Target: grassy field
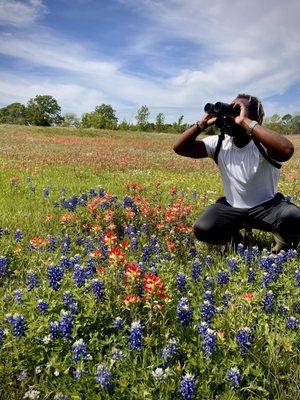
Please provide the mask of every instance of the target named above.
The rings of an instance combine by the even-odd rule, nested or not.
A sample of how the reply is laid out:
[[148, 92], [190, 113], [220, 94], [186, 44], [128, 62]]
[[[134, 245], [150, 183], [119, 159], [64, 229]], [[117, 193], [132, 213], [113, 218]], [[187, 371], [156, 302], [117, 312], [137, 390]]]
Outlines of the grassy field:
[[[238, 253], [220, 254], [217, 249], [195, 242], [191, 231], [192, 223], [206, 205], [213, 203], [222, 192], [218, 170], [212, 160], [194, 160], [177, 156], [171, 149], [177, 137], [173, 134], [30, 127], [0, 125], [1, 170], [0, 181], [0, 349], [0, 400], [13, 400], [25, 398], [77, 400], [95, 399], [136, 400], [200, 399], [215, 400], [277, 400], [300, 399], [300, 355], [299, 332], [300, 306], [300, 278], [299, 257], [293, 251], [274, 257], [268, 253], [272, 245], [272, 235], [256, 232], [250, 249], [240, 248]], [[283, 166], [279, 190], [299, 205], [300, 136], [289, 137], [295, 146], [295, 155]]]

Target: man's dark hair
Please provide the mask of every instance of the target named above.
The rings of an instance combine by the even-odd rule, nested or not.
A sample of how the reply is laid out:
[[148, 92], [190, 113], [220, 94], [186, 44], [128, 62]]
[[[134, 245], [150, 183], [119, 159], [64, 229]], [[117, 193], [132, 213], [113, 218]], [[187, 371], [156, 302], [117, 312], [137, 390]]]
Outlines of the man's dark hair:
[[239, 94], [238, 93], [237, 98], [249, 100], [249, 110], [254, 119], [260, 124], [262, 124], [264, 116], [264, 110], [261, 102], [257, 97], [247, 94]]

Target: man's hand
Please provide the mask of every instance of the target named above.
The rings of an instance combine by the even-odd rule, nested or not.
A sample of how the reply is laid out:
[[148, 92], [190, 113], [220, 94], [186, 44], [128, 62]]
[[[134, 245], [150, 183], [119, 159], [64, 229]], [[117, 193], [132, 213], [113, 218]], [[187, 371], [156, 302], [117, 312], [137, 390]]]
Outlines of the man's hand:
[[199, 123], [201, 127], [203, 130], [210, 126], [214, 124], [217, 118], [216, 116], [209, 114], [205, 113], [203, 117], [199, 120]]
[[232, 121], [238, 125], [243, 126], [245, 122], [246, 119], [249, 119], [249, 112], [248, 108], [249, 104], [249, 101], [245, 99], [235, 99], [231, 104], [235, 109], [239, 107], [240, 111], [239, 115], [235, 117], [231, 117]]

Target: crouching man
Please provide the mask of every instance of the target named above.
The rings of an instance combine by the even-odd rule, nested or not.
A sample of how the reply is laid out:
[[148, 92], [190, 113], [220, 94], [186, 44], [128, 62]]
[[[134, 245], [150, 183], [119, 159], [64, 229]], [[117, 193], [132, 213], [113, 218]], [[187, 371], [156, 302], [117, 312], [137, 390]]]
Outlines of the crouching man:
[[[173, 148], [176, 153], [182, 156], [194, 158], [212, 157], [218, 165], [220, 170], [225, 197], [220, 198], [213, 204], [205, 208], [203, 212], [194, 224], [194, 233], [197, 239], [212, 244], [237, 244], [242, 241], [240, 230], [245, 227], [249, 230], [253, 228], [273, 233], [276, 243], [272, 250], [276, 253], [283, 249], [296, 248], [300, 237], [300, 208], [293, 204], [286, 201], [283, 195], [277, 191], [281, 164], [292, 157], [294, 150], [293, 144], [285, 137], [261, 125], [265, 114], [261, 102], [255, 97], [249, 95], [241, 94], [231, 102], [225, 115], [221, 117], [216, 112], [212, 111], [205, 113], [201, 120], [184, 132], [179, 138]], [[216, 123], [221, 129], [220, 135], [208, 136], [202, 139], [197, 139], [198, 135], [211, 125]]]

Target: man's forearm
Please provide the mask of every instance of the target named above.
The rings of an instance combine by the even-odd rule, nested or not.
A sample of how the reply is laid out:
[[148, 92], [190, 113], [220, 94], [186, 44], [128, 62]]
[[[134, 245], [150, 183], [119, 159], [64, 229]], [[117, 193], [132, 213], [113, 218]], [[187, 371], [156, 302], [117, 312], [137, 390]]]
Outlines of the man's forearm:
[[[286, 161], [292, 157], [294, 151], [294, 147], [292, 143], [285, 137], [261, 125], [256, 124], [252, 131], [252, 136], [260, 142], [267, 150], [270, 157], [278, 161]], [[247, 129], [251, 121], [249, 118], [245, 118], [241, 125], [243, 128]]]
[[185, 149], [190, 146], [193, 146], [194, 143], [199, 134], [203, 131], [203, 129], [197, 125], [195, 124], [182, 133], [178, 139], [173, 147], [173, 148], [175, 152], [180, 151], [180, 149]]

